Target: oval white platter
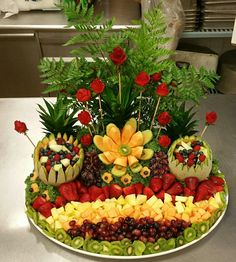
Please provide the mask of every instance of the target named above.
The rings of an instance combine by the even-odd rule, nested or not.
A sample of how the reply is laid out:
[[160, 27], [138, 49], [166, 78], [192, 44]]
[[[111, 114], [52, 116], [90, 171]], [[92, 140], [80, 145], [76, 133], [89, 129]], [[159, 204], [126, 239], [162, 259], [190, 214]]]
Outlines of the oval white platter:
[[173, 253], [186, 248], [196, 243], [204, 238], [211, 232], [216, 228], [223, 218], [225, 214], [227, 209], [229, 196], [227, 194], [226, 199], [226, 206], [220, 217], [217, 220], [214, 225], [210, 228], [208, 232], [204, 234], [199, 238], [189, 243], [185, 244], [184, 245], [170, 250], [157, 253], [153, 254], [138, 256], [119, 256], [105, 255], [93, 253], [78, 249], [75, 249], [45, 234], [41, 228], [35, 224], [33, 220], [29, 218], [30, 222], [34, 225], [37, 230], [49, 239], [59, 245], [65, 248], [81, 254], [99, 258], [118, 259], [138, 259], [151, 258], [165, 255]]

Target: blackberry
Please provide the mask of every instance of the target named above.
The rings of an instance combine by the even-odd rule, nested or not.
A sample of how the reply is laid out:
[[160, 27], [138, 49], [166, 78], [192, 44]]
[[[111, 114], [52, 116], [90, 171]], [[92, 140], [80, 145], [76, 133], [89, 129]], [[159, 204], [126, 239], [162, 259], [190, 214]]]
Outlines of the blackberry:
[[100, 174], [101, 174], [100, 170], [101, 172], [102, 165], [98, 157], [98, 155], [96, 151], [91, 151], [93, 152], [86, 152], [85, 155], [83, 164], [83, 168], [80, 174], [80, 180], [84, 185], [88, 187], [94, 185], [96, 185], [100, 187], [102, 186], [102, 180]]
[[167, 154], [161, 151], [157, 152], [156, 152], [150, 162], [149, 168], [150, 168], [152, 176], [157, 177], [162, 177], [162, 175], [169, 172], [168, 158]]

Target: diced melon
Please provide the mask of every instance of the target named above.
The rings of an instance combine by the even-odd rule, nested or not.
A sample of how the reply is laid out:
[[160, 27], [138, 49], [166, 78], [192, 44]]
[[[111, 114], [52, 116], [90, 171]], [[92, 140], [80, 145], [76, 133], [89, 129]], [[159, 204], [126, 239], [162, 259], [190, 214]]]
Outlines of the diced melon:
[[54, 220], [57, 220], [59, 216], [58, 210], [56, 208], [52, 208], [51, 211], [52, 216]]
[[52, 151], [56, 152], [60, 152], [63, 148], [63, 146], [62, 145], [52, 144], [54, 145], [49, 145], [49, 147]]
[[96, 209], [102, 206], [103, 206], [103, 202], [100, 200], [96, 200], [96, 201], [92, 203], [92, 208]]
[[121, 195], [116, 201], [117, 203], [121, 205], [125, 205], [127, 203], [124, 197]]
[[172, 198], [170, 194], [166, 193], [164, 195], [164, 203], [172, 202]]
[[59, 215], [58, 220], [59, 222], [63, 223], [68, 221], [68, 216], [66, 215]]
[[73, 205], [71, 203], [67, 203], [65, 206], [65, 213], [68, 215], [73, 214], [75, 210]]
[[60, 161], [64, 167], [66, 167], [70, 165], [70, 160], [66, 158], [61, 160]]
[[48, 156], [42, 156], [40, 159], [40, 163], [42, 164], [47, 162], [48, 160]]
[[140, 205], [146, 202], [147, 198], [147, 196], [145, 195], [138, 194], [136, 198], [136, 201], [137, 205]]
[[190, 221], [190, 217], [189, 214], [185, 213], [182, 214], [182, 219], [185, 221], [189, 222]]
[[55, 221], [54, 226], [54, 228], [55, 230], [60, 229], [62, 228], [62, 224], [58, 221]]
[[155, 203], [156, 201], [157, 203], [157, 197], [154, 195], [146, 201], [147, 204], [152, 207]]
[[55, 164], [53, 167], [55, 171], [57, 171], [58, 172], [61, 168], [62, 170], [62, 164]]
[[175, 204], [177, 212], [180, 214], [182, 214], [185, 210], [185, 205], [180, 202], [176, 202]]
[[64, 207], [59, 207], [61, 208], [57, 208], [58, 215], [59, 214], [64, 214], [65, 210]]
[[187, 197], [183, 196], [176, 196], [175, 201], [184, 202], [185, 202], [189, 199]]
[[51, 225], [52, 224], [54, 224], [54, 220], [52, 216], [51, 216], [47, 218], [46, 221], [47, 223]]
[[129, 194], [131, 195], [127, 195], [125, 198], [125, 199], [129, 205], [135, 206], [136, 204], [136, 195], [134, 194]]

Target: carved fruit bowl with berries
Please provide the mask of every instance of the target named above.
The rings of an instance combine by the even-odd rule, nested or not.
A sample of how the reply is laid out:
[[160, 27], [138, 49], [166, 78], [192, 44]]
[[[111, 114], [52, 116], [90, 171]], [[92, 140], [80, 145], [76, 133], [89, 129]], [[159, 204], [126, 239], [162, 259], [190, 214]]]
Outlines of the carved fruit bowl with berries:
[[[197, 116], [193, 110], [208, 89], [212, 88], [217, 78], [215, 74], [204, 69], [198, 70], [192, 67], [179, 69], [171, 60], [166, 59], [171, 52], [161, 47], [168, 41], [163, 30], [165, 21], [159, 8], [153, 8], [135, 30], [128, 28], [123, 32], [111, 31], [113, 20], [107, 22], [98, 29], [95, 25], [100, 22], [101, 16], [94, 16], [92, 7], [77, 5], [73, 2], [62, 4], [70, 26], [74, 26], [80, 33], [67, 42], [80, 48], [72, 51], [77, 57], [70, 62], [44, 59], [39, 66], [44, 82], [48, 85], [44, 93], [57, 92], [56, 99], [44, 99], [45, 105], [40, 104], [38, 109], [40, 120], [46, 133], [34, 148], [34, 170], [26, 179], [26, 213], [32, 223], [45, 235], [54, 242], [79, 253], [106, 258], [133, 259], [159, 256], [180, 250], [200, 240], [216, 227], [225, 213], [228, 202], [228, 190], [224, 175], [220, 170], [210, 147], [203, 137], [207, 129], [216, 123], [217, 116], [215, 112], [207, 112], [203, 132], [197, 130]], [[20, 121], [15, 121], [15, 130], [25, 135], [31, 142], [26, 125]], [[88, 61], [78, 54], [84, 50], [94, 59]], [[185, 102], [192, 103], [193, 107], [185, 107]], [[128, 41], [133, 44], [127, 46]]]

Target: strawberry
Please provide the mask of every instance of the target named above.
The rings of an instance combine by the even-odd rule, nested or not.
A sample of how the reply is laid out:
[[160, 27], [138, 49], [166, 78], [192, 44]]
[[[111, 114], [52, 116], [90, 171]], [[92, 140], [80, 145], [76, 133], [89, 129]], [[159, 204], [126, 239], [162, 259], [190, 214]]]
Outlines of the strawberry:
[[199, 161], [202, 162], [205, 160], [206, 156], [203, 154], [202, 153], [199, 157]]
[[174, 182], [176, 177], [175, 176], [175, 175], [168, 173], [167, 173], [162, 176], [163, 184], [163, 189], [165, 190], [169, 188], [170, 188], [170, 187]]
[[202, 181], [199, 186], [200, 188], [205, 187], [207, 190], [209, 195], [212, 195], [217, 192], [214, 184], [211, 180], [204, 180], [206, 181]]
[[136, 195], [141, 194], [142, 194], [143, 190], [143, 186], [144, 187], [142, 183], [136, 183], [135, 185], [134, 183], [135, 191]]
[[58, 145], [61, 145], [65, 143], [65, 140], [61, 137], [56, 139]]
[[80, 181], [74, 181], [76, 184], [77, 190], [79, 193], [82, 185]]
[[154, 194], [153, 190], [152, 189], [148, 187], [144, 187], [143, 192], [143, 194], [147, 196], [147, 199], [151, 198]]
[[73, 158], [71, 154], [69, 153], [68, 153], [64, 156], [68, 159], [71, 160]]
[[47, 156], [50, 156], [52, 152], [53, 151], [49, 150], [47, 152]]
[[97, 197], [96, 200], [98, 200], [105, 201], [106, 197], [104, 193], [103, 193]]
[[175, 158], [176, 156], [176, 159], [180, 162], [178, 163], [183, 163], [184, 162], [184, 158], [182, 154], [180, 153], [176, 153]]
[[38, 210], [40, 206], [41, 206], [47, 202], [46, 199], [41, 196], [38, 196], [34, 201], [32, 207], [36, 210]]
[[220, 192], [224, 190], [224, 187], [220, 185], [215, 185], [216, 192]]
[[46, 167], [48, 165], [51, 165], [51, 160], [49, 158], [46, 163]]
[[79, 193], [82, 194], [88, 193], [88, 188], [85, 186], [81, 184], [81, 186], [79, 190]]
[[172, 199], [172, 202], [175, 203], [176, 199], [176, 195], [171, 195]]
[[200, 185], [197, 189], [197, 190], [194, 200], [196, 202], [198, 202], [202, 200], [206, 200], [208, 197], [209, 196], [208, 191], [206, 187], [200, 187]]
[[86, 202], [90, 202], [91, 201], [90, 196], [88, 193], [85, 193], [80, 195], [79, 200], [81, 203]]
[[75, 146], [74, 145], [73, 150], [76, 154], [79, 153], [80, 149], [79, 147]]
[[49, 173], [51, 169], [51, 165], [46, 165], [46, 169], [48, 173]]
[[199, 151], [201, 147], [199, 146], [201, 145], [195, 145], [193, 148], [194, 151]]
[[109, 198], [109, 193], [110, 195], [109, 190], [110, 192], [109, 186], [105, 186], [103, 187], [102, 188], [103, 193], [105, 196], [105, 198]]
[[196, 194], [194, 190], [192, 190], [187, 187], [185, 188], [184, 189], [184, 196], [188, 196], [186, 197], [191, 196], [195, 196], [195, 194]]
[[182, 193], [183, 191], [183, 185], [179, 182], [175, 182], [167, 191], [168, 194], [173, 195], [178, 195]]
[[54, 155], [53, 159], [56, 161], [59, 161], [60, 159], [60, 154], [55, 154], [57, 155]]
[[100, 188], [95, 185], [92, 186], [91, 185], [88, 189], [88, 192], [92, 201], [95, 201], [99, 195], [103, 194], [103, 192], [102, 188]]
[[74, 182], [70, 182], [68, 183], [64, 183], [59, 186], [59, 191], [61, 196], [62, 196], [68, 201], [77, 201], [79, 198], [77, 191], [76, 184]]
[[224, 179], [220, 177], [216, 176], [210, 176], [210, 180], [216, 185], [219, 186], [223, 186], [224, 184]]
[[126, 197], [126, 195], [135, 194], [135, 187], [136, 186], [133, 185], [123, 188], [123, 192]]
[[119, 185], [115, 184], [111, 184], [110, 187], [110, 198], [114, 197], [117, 198], [122, 195], [123, 191], [121, 187]]
[[38, 211], [45, 217], [48, 218], [50, 215], [51, 217], [51, 209], [53, 208], [53, 204], [51, 202], [47, 202], [45, 203], [39, 207]]
[[160, 192], [155, 195], [155, 196], [160, 199], [163, 200], [164, 200], [165, 190], [160, 190], [162, 191], [158, 191]]
[[65, 198], [61, 196], [58, 196], [55, 201], [55, 205], [58, 209], [59, 208], [63, 206], [65, 206], [66, 202], [67, 202]]
[[188, 188], [193, 191], [196, 189], [199, 183], [199, 179], [196, 177], [186, 177], [188, 178], [184, 178], [186, 179], [184, 180], [187, 187]]
[[194, 160], [192, 159], [188, 159], [187, 162], [188, 167], [190, 167], [194, 165]]
[[162, 189], [163, 183], [162, 179], [157, 177], [152, 177], [154, 178], [151, 178], [149, 186], [152, 190], [156, 193], [160, 190]]

